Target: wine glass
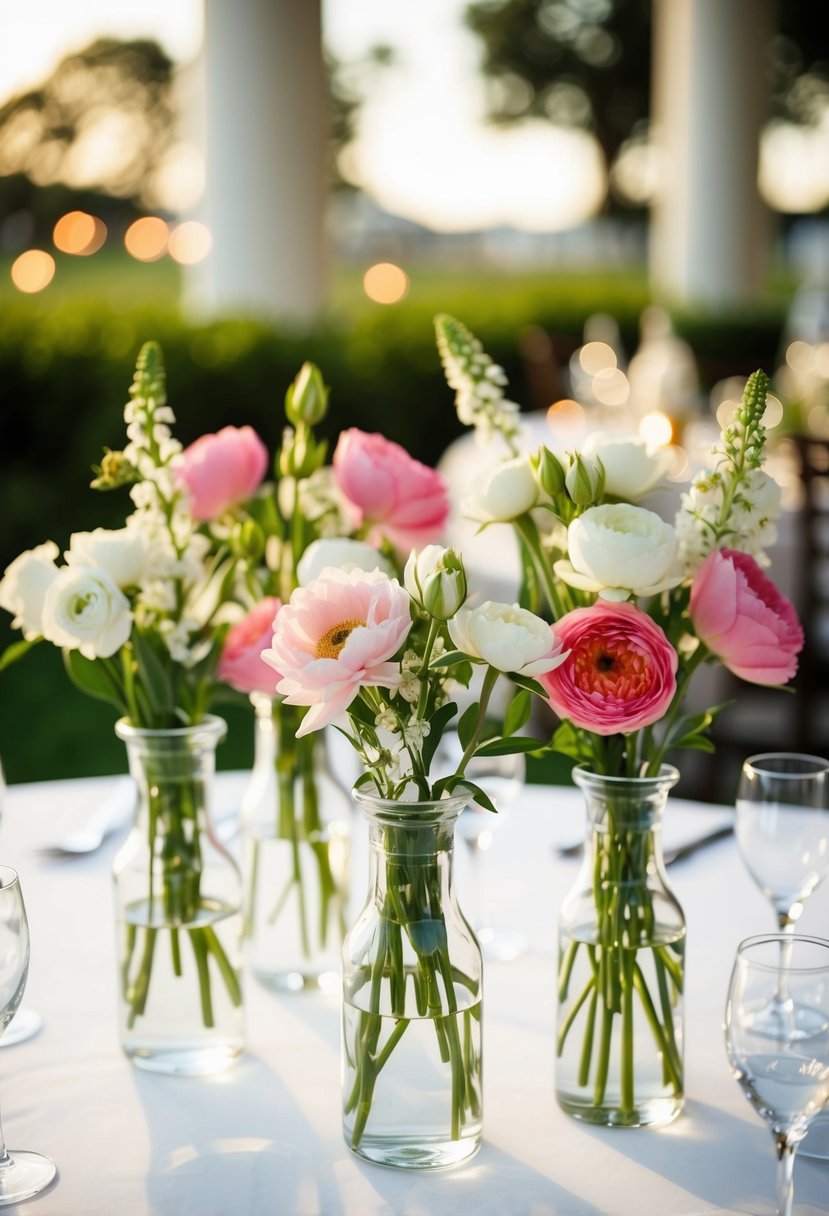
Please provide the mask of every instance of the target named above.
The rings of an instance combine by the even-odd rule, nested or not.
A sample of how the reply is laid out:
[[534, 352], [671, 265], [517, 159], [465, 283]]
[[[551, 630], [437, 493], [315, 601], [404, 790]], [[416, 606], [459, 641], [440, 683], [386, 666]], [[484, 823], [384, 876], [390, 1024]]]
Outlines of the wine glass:
[[[9, 1047], [34, 1037], [42, 1028], [42, 1018], [36, 1010], [26, 1006], [20, 1006], [10, 1024], [0, 1038], [0, 1048]], [[5, 806], [6, 786], [2, 762], [0, 759], [0, 820]]]
[[[19, 879], [15, 870], [0, 865], [0, 1035], [4, 1032], [19, 1006], [26, 982], [29, 962], [29, 929]], [[57, 1171], [51, 1159], [34, 1152], [21, 1150], [8, 1150], [0, 1127], [0, 1205], [15, 1203], [35, 1195], [50, 1183]]]
[[[493, 961], [512, 961], [525, 953], [529, 945], [523, 933], [494, 927], [489, 920], [486, 893], [486, 861], [493, 843], [495, 832], [510, 807], [520, 795], [525, 779], [525, 758], [521, 753], [501, 756], [476, 757], [470, 761], [465, 774], [490, 797], [497, 811], [495, 815], [470, 800], [458, 821], [457, 833], [467, 846], [472, 890], [473, 926], [485, 959]], [[463, 751], [456, 732], [448, 732], [441, 743], [452, 765], [457, 766]]]
[[[785, 965], [785, 954], [805, 900], [829, 873], [829, 761], [820, 757], [782, 752], [752, 756], [743, 763], [737, 796], [735, 833], [741, 855], [750, 875], [774, 906], [781, 935], [781, 963]], [[819, 1029], [813, 1011], [792, 1001], [785, 987], [786, 968], [781, 966], [779, 991], [771, 995], [767, 1006], [755, 1008], [756, 1029], [772, 1037], [809, 1036]]]
[[[818, 938], [794, 936], [784, 932], [748, 938], [739, 945], [732, 973], [725, 1015], [726, 1046], [731, 1070], [757, 1112], [768, 1122], [775, 1140], [778, 1158], [778, 1216], [791, 1216], [794, 1155], [814, 1116], [829, 1105], [829, 941]], [[762, 1012], [783, 988], [800, 1007], [812, 1011], [815, 1025], [823, 1027], [807, 1038], [798, 1032], [794, 1020], [789, 1021], [787, 1031], [770, 1038], [762, 1028], [758, 1030], [758, 1012]]]

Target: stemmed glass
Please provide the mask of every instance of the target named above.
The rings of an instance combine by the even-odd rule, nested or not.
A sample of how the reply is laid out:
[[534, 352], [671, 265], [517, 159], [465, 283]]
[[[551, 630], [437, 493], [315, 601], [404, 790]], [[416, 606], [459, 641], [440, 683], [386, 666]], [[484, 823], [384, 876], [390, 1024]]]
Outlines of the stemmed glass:
[[[19, 879], [15, 870], [0, 865], [0, 1034], [2, 1034], [18, 1008], [26, 983], [29, 961], [29, 929]], [[0, 1205], [19, 1202], [36, 1194], [49, 1184], [57, 1171], [51, 1159], [34, 1152], [19, 1150], [7, 1151], [0, 1127]]]
[[[738, 948], [731, 978], [725, 1016], [726, 1045], [731, 1071], [756, 1111], [768, 1122], [774, 1137], [778, 1156], [778, 1216], [790, 1216], [793, 1196], [793, 1170], [795, 1153], [814, 1116], [829, 1105], [829, 940], [779, 933], [745, 939]], [[782, 989], [788, 992], [792, 1001], [813, 1014], [813, 1025], [822, 1027], [807, 1038], [800, 1034], [793, 1019], [772, 1039], [758, 1024], [758, 1016]]]
[[805, 900], [819, 885], [829, 871], [829, 761], [819, 757], [781, 752], [752, 756], [743, 764], [737, 796], [735, 832], [738, 846], [749, 873], [774, 907], [781, 936], [780, 990], [770, 994], [767, 1004], [754, 1009], [755, 1029], [771, 1037], [807, 1037], [819, 1030], [812, 1008], [794, 1003], [786, 989], [786, 953]]
[[[21, 1006], [17, 1010], [11, 1023], [0, 1038], [0, 1048], [9, 1047], [32, 1038], [41, 1030], [43, 1023], [40, 1014], [35, 1010], [27, 1006]], [[5, 806], [6, 786], [2, 763], [0, 759], [0, 820]]]

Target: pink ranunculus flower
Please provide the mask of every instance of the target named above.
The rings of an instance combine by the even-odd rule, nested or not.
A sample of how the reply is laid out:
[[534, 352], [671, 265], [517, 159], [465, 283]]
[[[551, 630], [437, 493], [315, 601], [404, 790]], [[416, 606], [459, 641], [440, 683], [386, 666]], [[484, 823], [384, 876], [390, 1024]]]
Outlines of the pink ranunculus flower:
[[668, 708], [676, 689], [677, 654], [660, 627], [645, 613], [630, 602], [611, 603], [600, 600], [590, 607], [574, 609], [554, 624], [554, 632], [562, 647], [571, 650], [563, 665], [538, 679], [547, 692], [551, 707], [560, 718], [569, 720], [576, 726], [601, 735], [632, 732], [658, 721]]
[[263, 480], [268, 462], [267, 448], [251, 426], [238, 427], [226, 426], [217, 432], [202, 436], [181, 453], [176, 464], [177, 483], [189, 493], [191, 513], [199, 521], [213, 520], [230, 507], [250, 497]]
[[749, 682], [766, 685], [780, 685], [791, 679], [797, 670], [797, 655], [804, 645], [804, 635], [794, 607], [763, 572], [754, 558], [743, 552], [725, 549], [712, 551], [697, 571], [691, 588], [690, 615], [697, 635], [707, 648], [735, 675]]
[[401, 683], [400, 665], [388, 661], [399, 649], [411, 629], [410, 598], [403, 586], [382, 572], [329, 568], [318, 578], [295, 590], [275, 619], [272, 648], [263, 652], [262, 659], [282, 675], [276, 689], [288, 704], [311, 706], [296, 735], [305, 735], [330, 723], [352, 703], [362, 685], [395, 688]]
[[449, 515], [449, 498], [445, 481], [439, 473], [412, 458], [402, 447], [378, 434], [366, 433], [353, 428], [341, 432], [333, 458], [335, 477], [343, 493], [361, 512], [362, 522], [370, 525], [368, 540], [373, 541], [385, 536], [398, 548], [405, 550], [418, 549], [439, 538]]
[[245, 618], [233, 626], [227, 633], [218, 665], [218, 675], [221, 680], [240, 692], [247, 694], [258, 692], [271, 696], [276, 695], [276, 685], [279, 675], [275, 675], [273, 668], [262, 660], [262, 652], [271, 644], [275, 618], [281, 607], [281, 601], [275, 597], [268, 597], [255, 605]]

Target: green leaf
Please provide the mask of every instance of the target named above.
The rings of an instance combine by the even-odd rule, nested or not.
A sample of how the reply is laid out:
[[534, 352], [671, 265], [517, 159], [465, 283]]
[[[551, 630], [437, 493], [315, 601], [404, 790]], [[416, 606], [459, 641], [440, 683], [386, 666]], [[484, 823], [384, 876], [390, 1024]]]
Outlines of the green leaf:
[[674, 744], [670, 750], [676, 750], [680, 749], [691, 750], [698, 750], [710, 753], [715, 753], [716, 749], [715, 744], [709, 739], [701, 735], [691, 735], [685, 737], [678, 742]]
[[496, 738], [481, 745], [474, 753], [475, 758], [481, 756], [485, 757], [506, 755], [531, 752], [543, 752], [548, 750], [547, 746], [537, 739], [523, 736], [514, 736], [507, 738]]
[[431, 955], [438, 952], [444, 952], [447, 948], [446, 926], [442, 920], [420, 918], [407, 923], [407, 932], [414, 948], [419, 955]]
[[467, 707], [460, 719], [458, 724], [457, 731], [460, 743], [463, 750], [467, 748], [473, 736], [479, 710], [479, 704], [476, 701]]
[[457, 663], [474, 662], [479, 663], [483, 661], [472, 658], [461, 651], [457, 650], [453, 650], [445, 653], [430, 661], [430, 667], [434, 669], [445, 668]]
[[464, 785], [468, 788], [472, 795], [472, 800], [493, 814], [498, 814], [497, 809], [489, 795], [479, 786], [465, 777], [463, 779]]
[[424, 740], [421, 755], [425, 771], [428, 775], [435, 752], [439, 745], [447, 725], [457, 711], [457, 705], [450, 701], [441, 706], [432, 716], [430, 720], [430, 728], [429, 733]]
[[26, 653], [43, 640], [42, 636], [31, 639], [23, 639], [9, 645], [0, 657], [0, 671], [2, 671], [23, 657]]
[[524, 726], [530, 717], [532, 706], [532, 697], [529, 691], [523, 689], [516, 692], [509, 705], [505, 717], [503, 733], [506, 737], [512, 735]]
[[509, 678], [516, 686], [542, 698], [547, 701], [547, 694], [542, 686], [535, 680], [530, 677], [525, 676], [515, 673], [510, 673]]
[[136, 675], [137, 681], [145, 692], [154, 714], [163, 717], [173, 714], [176, 708], [176, 700], [169, 671], [157, 653], [154, 645], [149, 636], [138, 629], [133, 629], [132, 641], [138, 669]]
[[128, 713], [128, 708], [121, 694], [120, 689], [106, 668], [99, 662], [88, 660], [75, 650], [63, 650], [64, 665], [71, 681], [82, 692], [115, 706], [123, 716]]
[[550, 742], [549, 749], [568, 756], [579, 761], [592, 761], [592, 755], [589, 747], [577, 729], [568, 721], [562, 721], [556, 730]]

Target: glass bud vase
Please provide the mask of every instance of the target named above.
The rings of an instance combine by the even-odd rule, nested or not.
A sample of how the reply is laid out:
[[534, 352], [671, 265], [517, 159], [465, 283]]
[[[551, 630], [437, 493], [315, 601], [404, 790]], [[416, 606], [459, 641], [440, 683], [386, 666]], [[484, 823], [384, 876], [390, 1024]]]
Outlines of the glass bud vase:
[[453, 828], [468, 798], [454, 797], [434, 802], [388, 801], [359, 790], [353, 796], [368, 818], [370, 855], [368, 900], [343, 945], [342, 1063], [344, 1138], [358, 1156], [388, 1166], [422, 1169], [446, 1168], [469, 1159], [480, 1147], [482, 1132], [482, 966], [480, 947], [458, 906], [453, 883]]
[[334, 780], [329, 768], [323, 732], [295, 738], [305, 710], [255, 693], [255, 764], [242, 801], [241, 813], [244, 848], [245, 905], [244, 936], [245, 957], [255, 977], [266, 986], [282, 991], [299, 991], [310, 987], [337, 992], [340, 984], [340, 958], [346, 918], [352, 809], [350, 794]]
[[680, 775], [666, 764], [655, 778], [608, 777], [576, 766], [572, 777], [586, 796], [587, 838], [581, 874], [560, 907], [556, 1096], [561, 1107], [576, 1118], [596, 1124], [627, 1126], [657, 1125], [671, 1121], [683, 1108], [683, 1003], [685, 927], [683, 912], [669, 887], [662, 858], [661, 825], [668, 794]]
[[223, 720], [209, 715], [196, 725], [168, 730], [138, 729], [122, 718], [116, 725], [116, 733], [126, 744], [130, 770], [139, 791], [134, 826], [113, 864], [119, 939], [121, 1033], [123, 1049], [137, 1066], [155, 1072], [200, 1075], [227, 1067], [243, 1050], [244, 1038], [241, 977], [241, 877], [237, 864], [215, 835], [210, 818], [216, 747], [227, 733]]

